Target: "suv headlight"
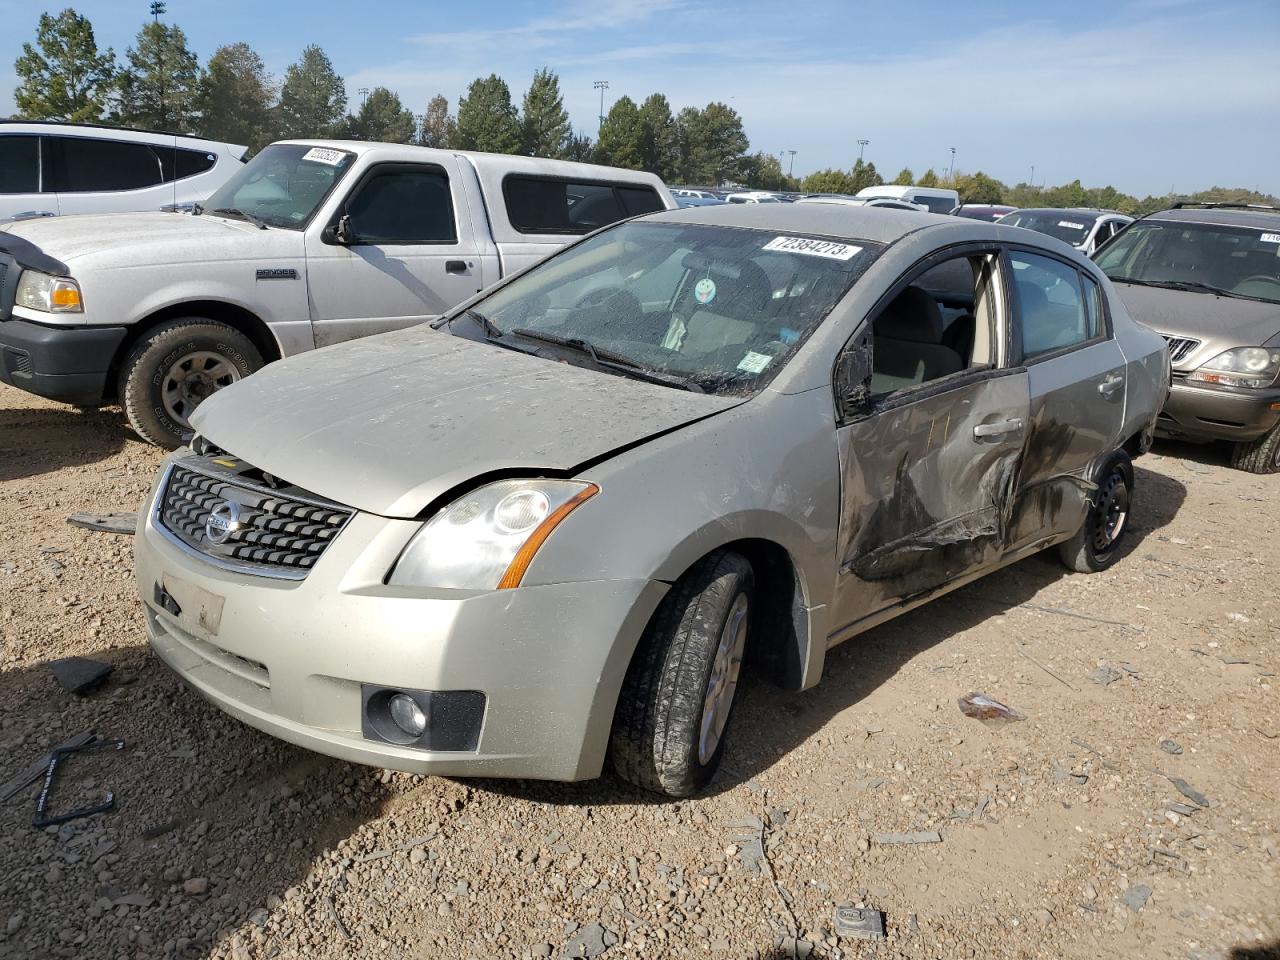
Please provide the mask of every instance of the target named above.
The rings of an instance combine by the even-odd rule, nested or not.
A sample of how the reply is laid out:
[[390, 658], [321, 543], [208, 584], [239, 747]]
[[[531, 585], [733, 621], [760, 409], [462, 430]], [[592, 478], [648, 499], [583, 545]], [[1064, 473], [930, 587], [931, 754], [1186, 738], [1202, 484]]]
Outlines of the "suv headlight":
[[83, 313], [83, 305], [80, 287], [77, 282], [69, 278], [61, 278], [26, 269], [20, 276], [16, 291], [15, 304], [38, 311], [53, 313]]
[[1280, 350], [1262, 347], [1237, 347], [1222, 353], [1203, 364], [1188, 376], [1187, 380], [1233, 387], [1265, 388], [1272, 385], [1280, 372]]
[[483, 590], [517, 588], [538, 549], [554, 529], [572, 511], [600, 491], [597, 485], [576, 480], [502, 480], [474, 490], [433, 516], [410, 541], [387, 578], [390, 585]]

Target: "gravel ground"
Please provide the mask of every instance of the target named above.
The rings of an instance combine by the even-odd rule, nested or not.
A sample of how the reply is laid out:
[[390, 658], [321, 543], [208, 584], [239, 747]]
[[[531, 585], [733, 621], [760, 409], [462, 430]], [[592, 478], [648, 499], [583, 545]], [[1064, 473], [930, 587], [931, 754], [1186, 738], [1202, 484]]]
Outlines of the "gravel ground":
[[[131, 538], [84, 531], [64, 522], [73, 511], [134, 510], [161, 456], [130, 437], [117, 410], [83, 413], [0, 388], [0, 782], [82, 729], [128, 742], [123, 751], [76, 758], [54, 797], [59, 810], [116, 792], [116, 811], [41, 831], [30, 826], [38, 785], [0, 805], [0, 958], [48, 958], [629, 957], [1171, 958], [1252, 960], [1280, 956], [1279, 709], [1276, 695], [1280, 480], [1229, 471], [1218, 449], [1163, 444], [1140, 462], [1129, 555], [1102, 576], [1068, 575], [1052, 557], [1030, 558], [832, 651], [822, 685], [787, 696], [751, 677], [744, 681], [725, 767], [704, 797], [662, 804], [608, 777], [584, 785], [420, 778], [359, 767], [304, 752], [239, 725], [204, 703], [149, 654], [131, 576]], [[73, 654], [113, 664], [107, 683], [83, 698], [62, 691], [47, 664]], [[978, 689], [1026, 713], [1025, 721], [994, 728], [961, 715], [956, 698]], [[886, 940], [863, 940], [834, 929], [838, 904], [882, 910]]]

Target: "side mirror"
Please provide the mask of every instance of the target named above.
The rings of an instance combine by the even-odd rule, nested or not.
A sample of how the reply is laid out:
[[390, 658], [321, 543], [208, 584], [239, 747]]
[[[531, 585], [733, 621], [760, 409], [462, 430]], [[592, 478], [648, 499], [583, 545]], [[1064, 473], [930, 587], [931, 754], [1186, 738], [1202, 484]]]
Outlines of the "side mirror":
[[351, 228], [349, 215], [344, 214], [336, 222], [325, 227], [321, 235], [322, 241], [327, 244], [340, 245], [351, 245], [357, 241]]
[[865, 413], [870, 405], [873, 349], [870, 331], [865, 331], [845, 347], [836, 364], [834, 389], [839, 417], [842, 421]]

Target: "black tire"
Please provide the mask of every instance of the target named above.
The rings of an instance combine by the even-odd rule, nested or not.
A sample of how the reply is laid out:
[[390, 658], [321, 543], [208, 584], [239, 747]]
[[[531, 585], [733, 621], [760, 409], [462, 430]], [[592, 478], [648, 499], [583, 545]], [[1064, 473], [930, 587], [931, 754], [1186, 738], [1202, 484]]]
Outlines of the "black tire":
[[1256, 474], [1268, 474], [1280, 472], [1280, 423], [1267, 433], [1251, 442], [1234, 444], [1232, 453], [1231, 464], [1234, 468]]
[[[724, 751], [736, 679], [728, 690], [727, 715], [711, 756], [700, 757], [700, 738], [708, 687], [726, 626], [733, 613], [735, 626], [745, 618], [746, 638], [749, 642], [754, 583], [752, 566], [739, 554], [720, 549], [700, 561], [673, 586], [648, 625], [628, 669], [619, 698], [610, 743], [610, 757], [615, 771], [624, 779], [644, 789], [674, 797], [689, 797], [707, 784], [716, 771]], [[741, 609], [739, 597], [745, 597], [745, 612]]]
[[[188, 416], [205, 396], [260, 369], [264, 365], [260, 352], [248, 337], [228, 325], [207, 319], [191, 317], [173, 320], [148, 332], [131, 349], [119, 370], [118, 395], [132, 428], [146, 441], [168, 450], [180, 446], [182, 434], [190, 430]], [[181, 383], [169, 374], [185, 361], [194, 364]], [[206, 368], [216, 376], [205, 376]]]
[[1120, 554], [1120, 549], [1129, 525], [1128, 520], [1132, 505], [1134, 488], [1134, 471], [1130, 457], [1124, 451], [1116, 451], [1104, 464], [1099, 474], [1098, 488], [1094, 500], [1079, 531], [1070, 539], [1060, 544], [1058, 549], [1061, 560], [1071, 570], [1083, 573], [1099, 572], [1113, 564]]

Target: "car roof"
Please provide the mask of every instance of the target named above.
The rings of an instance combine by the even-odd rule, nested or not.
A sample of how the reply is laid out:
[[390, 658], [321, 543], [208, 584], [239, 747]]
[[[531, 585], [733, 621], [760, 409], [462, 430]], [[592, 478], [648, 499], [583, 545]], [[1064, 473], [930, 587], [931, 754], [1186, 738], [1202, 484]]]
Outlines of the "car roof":
[[1108, 215], [1113, 216], [1129, 216], [1118, 211], [1102, 208], [1066, 207], [1027, 208], [1023, 207], [1010, 212], [1024, 213], [1047, 214], [1051, 215], [1068, 213], [1081, 215], [1098, 216]]
[[825, 203], [743, 205], [731, 204], [708, 207], [691, 207], [645, 215], [644, 220], [772, 230], [788, 233], [808, 234], [847, 240], [868, 240], [890, 245], [910, 232], [934, 226], [955, 225], [962, 222], [972, 226], [974, 239], [996, 239], [999, 235], [994, 226], [977, 221], [961, 221], [953, 216], [920, 212], [907, 219], [900, 211], [880, 207]]
[[181, 132], [95, 123], [74, 123], [52, 120], [33, 120], [12, 118], [0, 120], [0, 133], [7, 127], [24, 126], [33, 126], [72, 133], [83, 131], [92, 131], [95, 136], [103, 132], [112, 133], [138, 134], [171, 137], [215, 143], [223, 143], [212, 138]]
[[1275, 230], [1280, 226], [1280, 210], [1254, 209], [1247, 209], [1236, 207], [1209, 206], [1207, 207], [1195, 207], [1173, 208], [1153, 213], [1143, 219], [1200, 223], [1208, 223], [1231, 226], [1252, 227]]

